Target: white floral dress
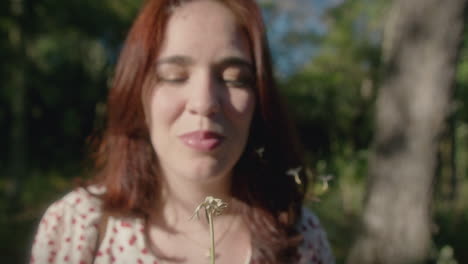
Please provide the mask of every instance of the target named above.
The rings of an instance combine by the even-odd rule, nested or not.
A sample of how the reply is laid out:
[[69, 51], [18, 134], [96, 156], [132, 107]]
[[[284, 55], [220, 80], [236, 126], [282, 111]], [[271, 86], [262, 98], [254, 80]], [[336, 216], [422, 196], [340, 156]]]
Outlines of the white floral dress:
[[[32, 247], [30, 263], [39, 264], [60, 264], [64, 263], [83, 264], [160, 264], [164, 263], [154, 256], [147, 247], [144, 236], [142, 219], [136, 218], [108, 217], [105, 234], [100, 245], [97, 245], [99, 225], [102, 216], [100, 200], [80, 187], [54, 203], [48, 208], [40, 222]], [[325, 233], [316, 216], [308, 210], [304, 209], [298, 228], [304, 236], [304, 240], [299, 249], [300, 259], [298, 263], [303, 264], [330, 264], [335, 262]], [[89, 188], [94, 194], [103, 191], [96, 188]], [[250, 259], [247, 263], [254, 264], [260, 262]]]

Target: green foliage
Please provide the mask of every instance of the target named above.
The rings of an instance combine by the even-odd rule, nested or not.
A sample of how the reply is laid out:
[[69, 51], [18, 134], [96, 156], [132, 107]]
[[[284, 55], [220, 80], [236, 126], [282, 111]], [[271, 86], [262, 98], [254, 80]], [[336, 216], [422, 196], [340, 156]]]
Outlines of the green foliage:
[[439, 264], [455, 264], [459, 263], [454, 259], [453, 249], [451, 246], [447, 245], [446, 245], [442, 247], [440, 251], [437, 255], [437, 259], [436, 263]]
[[320, 40], [320, 46], [316, 54], [305, 67], [282, 82], [282, 90], [292, 104], [294, 113], [299, 122], [305, 143], [310, 150], [328, 156], [332, 150], [332, 144], [340, 145], [345, 143], [353, 145], [356, 149], [367, 148], [372, 137], [373, 119], [373, 108], [376, 90], [378, 86], [380, 67], [380, 57], [379, 28], [370, 24], [378, 24], [373, 19], [373, 14], [362, 1], [355, 0], [346, 2], [330, 10], [327, 17], [328, 31]]
[[[313, 185], [311, 192], [319, 197], [319, 201], [310, 205], [313, 210], [320, 216], [322, 224], [325, 226], [336, 257], [339, 263], [343, 263], [352, 244], [354, 236], [359, 230], [356, 224], [362, 211], [362, 202], [364, 198], [365, 190], [365, 184], [363, 184], [363, 179], [367, 172], [367, 150], [355, 150], [351, 145], [333, 146], [332, 156], [329, 161], [323, 160], [319, 160], [316, 164], [315, 170], [317, 175], [316, 184]], [[322, 177], [332, 177], [329, 190], [324, 190]]]
[[[333, 247], [338, 263], [344, 263], [355, 234], [359, 231], [357, 223], [361, 213], [365, 193], [368, 155], [373, 133], [374, 104], [380, 76], [380, 47], [381, 23], [379, 19], [384, 7], [384, 1], [374, 1], [371, 5], [370, 1], [350, 0], [329, 10], [326, 17], [327, 33], [315, 39], [318, 45], [317, 51], [303, 68], [281, 81], [281, 90], [286, 96], [299, 126], [302, 140], [308, 152], [309, 162], [315, 173], [315, 183], [310, 191], [320, 198], [319, 202], [310, 204], [311, 208], [319, 215]], [[332, 177], [329, 190], [323, 190], [323, 178]]]
[[463, 37], [463, 43], [459, 53], [458, 61], [458, 65], [456, 75], [455, 97], [454, 114], [456, 115], [457, 119], [465, 123], [468, 123], [468, 60], [468, 30], [465, 30]]
[[[142, 1], [138, 0], [104, 0], [100, 1], [82, 0], [59, 1], [55, 0], [29, 0], [17, 1], [9, 0], [0, 2], [0, 75], [3, 85], [0, 94], [0, 126], [7, 129], [0, 130], [0, 135], [4, 140], [0, 141], [0, 147], [5, 150], [0, 153], [0, 225], [5, 228], [1, 229], [0, 250], [4, 263], [26, 263], [31, 240], [39, 218], [47, 205], [73, 186], [72, 177], [83, 177], [83, 158], [86, 151], [85, 138], [101, 127], [103, 115], [102, 106], [106, 99], [107, 89], [118, 53], [128, 29]], [[19, 131], [23, 136], [16, 137], [17, 141], [12, 140]], [[19, 163], [22, 169], [13, 165]], [[18, 143], [26, 148], [18, 148]], [[15, 238], [8, 241], [4, 238]]]

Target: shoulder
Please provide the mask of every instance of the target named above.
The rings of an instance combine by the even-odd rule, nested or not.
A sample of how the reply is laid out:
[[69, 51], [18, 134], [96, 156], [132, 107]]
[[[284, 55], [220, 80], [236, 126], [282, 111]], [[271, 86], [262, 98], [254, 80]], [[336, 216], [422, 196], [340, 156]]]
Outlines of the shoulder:
[[97, 196], [103, 191], [96, 187], [88, 187], [87, 189], [79, 188], [69, 193], [62, 198], [50, 205], [45, 212], [39, 224], [33, 244], [31, 256], [31, 262], [40, 263], [60, 263], [69, 261], [75, 263], [87, 263], [92, 256], [97, 237], [98, 224], [102, 213], [101, 206], [101, 201]]
[[41, 223], [49, 227], [51, 222], [55, 222], [58, 224], [67, 225], [65, 221], [68, 217], [71, 220], [69, 224], [72, 226], [79, 222], [84, 223], [94, 222], [102, 213], [101, 206], [101, 200], [96, 196], [100, 194], [98, 188], [94, 187], [88, 187], [87, 189], [83, 188], [78, 188], [67, 194], [62, 198], [56, 201], [49, 206], [43, 216]]
[[301, 217], [297, 225], [298, 230], [299, 230], [303, 237], [303, 240], [299, 248], [300, 258], [299, 263], [316, 264], [320, 263], [325, 264], [331, 264], [335, 262], [328, 239], [325, 231], [321, 224], [319, 219], [312, 211], [307, 208], [303, 207]]
[[301, 217], [299, 222], [298, 223], [298, 227], [300, 231], [300, 233], [304, 235], [306, 239], [307, 238], [315, 237], [320, 236], [326, 236], [326, 233], [318, 217], [314, 212], [309, 209], [305, 207], [303, 207], [301, 213]]

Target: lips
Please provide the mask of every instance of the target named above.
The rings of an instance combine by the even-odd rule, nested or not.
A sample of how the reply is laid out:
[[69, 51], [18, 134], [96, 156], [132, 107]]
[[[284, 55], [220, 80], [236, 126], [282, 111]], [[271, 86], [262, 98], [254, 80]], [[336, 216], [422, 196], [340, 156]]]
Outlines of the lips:
[[221, 144], [224, 139], [222, 135], [212, 131], [196, 131], [190, 132], [179, 136], [183, 143], [189, 147], [196, 150], [205, 152], [213, 150]]

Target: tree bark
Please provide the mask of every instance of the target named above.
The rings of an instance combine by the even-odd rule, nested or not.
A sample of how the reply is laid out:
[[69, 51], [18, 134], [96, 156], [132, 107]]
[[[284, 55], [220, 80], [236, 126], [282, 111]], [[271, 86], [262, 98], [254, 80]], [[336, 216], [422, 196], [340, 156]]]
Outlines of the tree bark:
[[369, 182], [362, 222], [362, 231], [352, 249], [348, 259], [349, 264], [391, 264], [421, 263], [427, 259], [431, 241], [431, 216], [432, 186], [435, 173], [438, 138], [442, 133], [445, 121], [451, 110], [452, 88], [454, 80], [457, 53], [461, 39], [464, 10], [467, 0], [393, 0], [384, 32], [383, 48], [384, 52], [384, 78], [377, 97], [376, 114], [376, 132], [372, 152], [369, 161]]

